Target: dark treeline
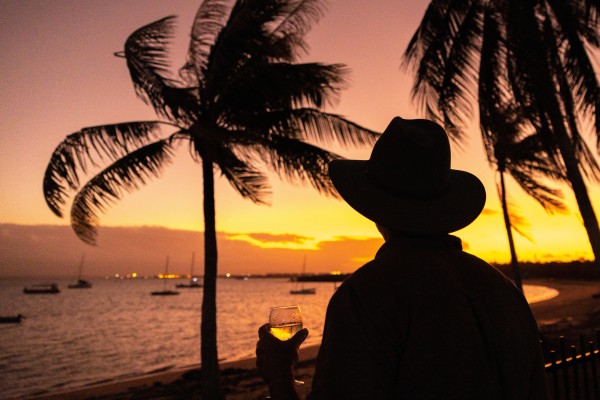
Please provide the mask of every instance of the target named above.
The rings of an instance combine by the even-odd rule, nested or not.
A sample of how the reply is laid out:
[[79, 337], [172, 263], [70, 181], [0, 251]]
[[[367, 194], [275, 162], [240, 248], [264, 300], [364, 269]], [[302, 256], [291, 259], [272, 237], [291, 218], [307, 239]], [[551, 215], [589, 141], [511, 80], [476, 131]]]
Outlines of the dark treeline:
[[[524, 279], [541, 279], [582, 280], [590, 281], [588, 280], [600, 281], [600, 271], [595, 266], [593, 261], [571, 261], [567, 262], [548, 262], [544, 263], [534, 262], [519, 262]], [[506, 264], [495, 264], [496, 267], [507, 276], [511, 277], [510, 265]]]

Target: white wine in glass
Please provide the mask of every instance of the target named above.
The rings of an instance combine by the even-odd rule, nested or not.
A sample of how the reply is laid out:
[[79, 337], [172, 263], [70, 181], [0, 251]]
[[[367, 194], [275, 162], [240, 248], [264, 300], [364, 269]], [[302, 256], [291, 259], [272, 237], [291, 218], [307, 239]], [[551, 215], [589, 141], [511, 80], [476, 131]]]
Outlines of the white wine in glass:
[[269, 323], [271, 327], [269, 332], [282, 341], [288, 340], [297, 332], [302, 329], [303, 325], [302, 320], [302, 314], [298, 305], [288, 306], [272, 307], [270, 311]]
[[[290, 306], [286, 306], [272, 307], [270, 310], [269, 323], [271, 327], [270, 331], [272, 335], [283, 341], [289, 340], [294, 334], [302, 329], [303, 325], [302, 314], [298, 305], [292, 305]], [[297, 385], [303, 385], [304, 381], [294, 380]]]

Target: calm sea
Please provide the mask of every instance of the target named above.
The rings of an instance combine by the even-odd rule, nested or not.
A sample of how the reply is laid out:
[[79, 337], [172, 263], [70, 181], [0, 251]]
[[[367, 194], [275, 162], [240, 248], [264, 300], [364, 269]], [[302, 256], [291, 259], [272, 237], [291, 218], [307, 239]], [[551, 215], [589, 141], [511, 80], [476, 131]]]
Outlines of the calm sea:
[[[0, 280], [0, 316], [21, 314], [27, 318], [20, 324], [0, 324], [0, 399], [19, 399], [41, 394], [142, 375], [148, 373], [199, 364], [199, 331], [202, 289], [180, 289], [180, 296], [150, 296], [151, 291], [164, 289], [162, 280], [99, 280], [92, 280], [93, 289], [67, 289], [68, 280], [57, 280], [62, 292], [56, 295], [25, 295], [22, 290], [25, 286], [42, 282], [27, 280]], [[219, 356], [224, 362], [254, 356], [258, 327], [268, 321], [269, 307], [276, 305], [300, 304], [304, 317], [304, 324], [310, 332], [306, 345], [320, 343], [327, 303], [334, 292], [333, 283], [315, 283], [309, 285], [316, 288], [316, 295], [297, 296], [288, 294], [295, 284], [283, 279], [256, 279], [242, 280], [222, 278], [218, 280], [218, 334]], [[554, 295], [551, 290], [540, 287], [526, 287], [526, 294], [530, 301]], [[175, 284], [182, 281], [168, 280], [168, 288], [173, 290]]]
[[[62, 292], [55, 295], [27, 295], [23, 293], [23, 287], [40, 282], [40, 280], [0, 280], [0, 316], [21, 314], [27, 318], [19, 324], [0, 324], [0, 399], [16, 399], [150, 373], [199, 363], [199, 333], [202, 289], [179, 289], [180, 296], [150, 296], [151, 291], [164, 289], [162, 280], [92, 280], [93, 289], [67, 289], [68, 280], [56, 280]], [[258, 327], [268, 321], [269, 307], [276, 305], [300, 304], [306, 326], [311, 332], [306, 344], [320, 343], [327, 302], [335, 290], [332, 283], [316, 283], [309, 286], [318, 288], [316, 295], [297, 296], [288, 294], [295, 284], [283, 279], [256, 279], [242, 280], [222, 278], [218, 280], [218, 330], [219, 358], [225, 361], [247, 358], [254, 355]], [[174, 289], [174, 285], [183, 281], [169, 280], [167, 288]]]

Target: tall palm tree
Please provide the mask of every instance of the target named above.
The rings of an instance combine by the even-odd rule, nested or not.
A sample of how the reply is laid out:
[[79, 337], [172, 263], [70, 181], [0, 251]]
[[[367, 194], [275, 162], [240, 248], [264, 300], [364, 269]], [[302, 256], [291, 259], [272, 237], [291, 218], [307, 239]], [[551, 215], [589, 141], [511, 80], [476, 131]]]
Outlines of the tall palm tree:
[[[595, 0], [565, 0], [561, 1], [537, 0], [472, 0], [468, 1], [432, 0], [405, 53], [405, 63], [416, 65], [416, 79], [413, 91], [431, 118], [442, 120], [450, 133], [459, 139], [464, 136], [463, 125], [472, 115], [474, 104], [479, 103], [480, 116], [488, 110], [503, 104], [508, 97], [518, 105], [518, 110], [539, 136], [550, 165], [561, 166], [575, 195], [596, 262], [600, 268], [600, 229], [588, 194], [584, 177], [596, 181], [600, 180], [600, 167], [581, 135], [582, 126], [589, 122], [591, 130], [600, 143], [600, 87], [588, 51], [600, 46], [599, 13], [600, 4]], [[486, 118], [481, 118], [480, 123], [485, 131]]]
[[[125, 193], [139, 188], [152, 177], [158, 176], [173, 158], [175, 146], [186, 143], [194, 160], [202, 165], [204, 208], [204, 239], [205, 263], [201, 329], [202, 398], [213, 399], [222, 398], [217, 354], [216, 303], [217, 249], [215, 218], [214, 173], [220, 172], [240, 194], [256, 203], [266, 203], [269, 195], [267, 169], [288, 181], [309, 184], [322, 194], [336, 195], [327, 175], [327, 164], [339, 156], [318, 146], [332, 144], [360, 147], [373, 144], [378, 134], [332, 113], [322, 111], [324, 106], [334, 100], [344, 86], [346, 69], [341, 64], [297, 63], [298, 58], [307, 48], [303, 37], [324, 11], [321, 0], [237, 0], [230, 11], [223, 0], [204, 0], [194, 19], [187, 62], [176, 79], [169, 74], [167, 44], [172, 36], [174, 17], [167, 17], [140, 28], [127, 39], [124, 51], [117, 54], [125, 57], [135, 89], [140, 97], [153, 106], [161, 120], [122, 123], [85, 128], [66, 137], [53, 153], [44, 177], [44, 192], [47, 203], [54, 213], [61, 217], [68, 196], [76, 192], [71, 209], [71, 223], [77, 236], [89, 243], [94, 243], [100, 213]], [[91, 166], [100, 168], [100, 172], [80, 186], [80, 174], [89, 174]]]

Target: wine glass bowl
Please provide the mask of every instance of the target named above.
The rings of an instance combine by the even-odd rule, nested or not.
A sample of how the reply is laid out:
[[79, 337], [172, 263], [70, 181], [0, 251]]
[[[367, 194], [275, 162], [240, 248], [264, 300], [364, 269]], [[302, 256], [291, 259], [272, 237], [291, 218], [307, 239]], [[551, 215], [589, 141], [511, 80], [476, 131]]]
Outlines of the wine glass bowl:
[[299, 305], [292, 305], [288, 306], [271, 307], [270, 311], [269, 319], [270, 329], [270, 333], [274, 336], [283, 341], [289, 340], [295, 333], [302, 329], [303, 325], [302, 314]]

